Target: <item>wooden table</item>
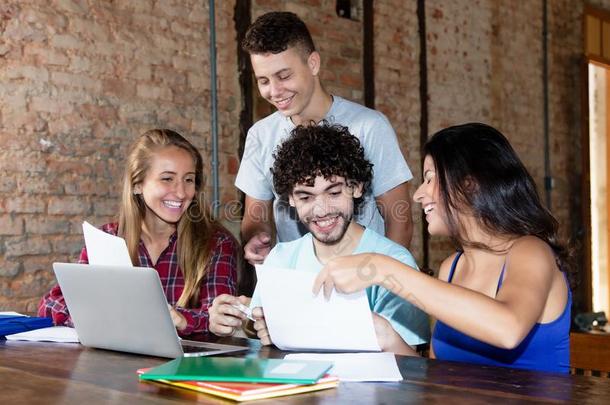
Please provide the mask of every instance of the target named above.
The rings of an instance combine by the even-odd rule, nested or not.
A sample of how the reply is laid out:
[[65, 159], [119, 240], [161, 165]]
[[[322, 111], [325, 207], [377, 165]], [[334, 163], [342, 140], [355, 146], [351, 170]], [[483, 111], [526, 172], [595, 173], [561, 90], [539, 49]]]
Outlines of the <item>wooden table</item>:
[[[225, 404], [230, 402], [203, 394], [159, 385], [139, 382], [135, 371], [139, 368], [155, 366], [168, 360], [164, 359], [87, 348], [74, 344], [0, 341], [0, 404], [141, 404], [168, 404], [182, 402], [196, 402], [214, 404]], [[610, 396], [610, 379], [604, 378], [540, 373], [446, 362], [418, 358], [398, 357], [398, 364], [405, 380], [399, 383], [342, 383], [336, 389], [254, 402], [260, 404], [279, 402], [328, 404], [344, 403], [353, 405], [363, 403], [466, 403], [473, 404], [484, 403], [549, 402], [608, 403]], [[233, 339], [220, 339], [220, 342], [248, 344], [251, 350], [245, 356], [282, 357], [284, 352], [267, 347], [261, 349], [257, 340]]]

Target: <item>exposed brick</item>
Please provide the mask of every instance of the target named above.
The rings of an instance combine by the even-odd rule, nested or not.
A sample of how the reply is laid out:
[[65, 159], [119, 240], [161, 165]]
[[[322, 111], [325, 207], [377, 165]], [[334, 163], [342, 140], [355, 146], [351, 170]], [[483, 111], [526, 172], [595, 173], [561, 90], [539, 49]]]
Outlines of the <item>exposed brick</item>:
[[0, 278], [4, 278], [8, 277], [10, 278], [14, 277], [22, 271], [22, 266], [19, 260], [8, 260], [0, 257]]
[[33, 291], [38, 300], [48, 289], [48, 285], [50, 280], [50, 275], [48, 271], [36, 271], [38, 272], [22, 273], [11, 281], [9, 285], [10, 293], [9, 297], [18, 298], [31, 298]]
[[70, 0], [54, 0], [53, 2], [56, 7], [60, 10], [67, 11], [72, 13], [83, 14], [87, 14], [88, 10], [87, 2]]
[[25, 218], [25, 228], [27, 233], [31, 235], [45, 235], [54, 234], [63, 235], [68, 233], [69, 225], [64, 218], [55, 219], [51, 217], [37, 216], [29, 216]]
[[25, 78], [34, 81], [47, 81], [49, 77], [49, 72], [45, 67], [41, 67], [24, 65], [10, 65], [2, 71], [2, 78], [16, 80]]
[[70, 63], [70, 58], [63, 52], [56, 51], [56, 50], [38, 46], [34, 47], [30, 46], [26, 46], [24, 50], [24, 54], [26, 55], [30, 54], [35, 56], [40, 64], [43, 66], [53, 65], [60, 66], [68, 66]]
[[11, 213], [43, 213], [45, 210], [45, 202], [37, 198], [33, 197], [13, 197], [6, 200], [5, 203], [6, 210]]
[[91, 65], [91, 60], [86, 57], [78, 55], [70, 55], [70, 70], [77, 73], [84, 72], [89, 72]]
[[79, 49], [85, 47], [85, 43], [81, 41], [75, 37], [71, 35], [65, 34], [60, 34], [58, 35], [52, 36], [50, 42], [51, 46], [58, 48], [67, 49]]
[[63, 85], [76, 87], [83, 88], [89, 90], [94, 90], [98, 91], [101, 89], [102, 85], [101, 81], [82, 74], [73, 74], [61, 72], [53, 72], [51, 76], [53, 82]]
[[9, 176], [5, 174], [6, 175], [0, 176], [0, 193], [6, 193], [12, 191], [14, 191], [17, 186], [17, 182], [16, 182], [15, 178]]
[[46, 170], [46, 165], [39, 155], [30, 153], [30, 154], [25, 155], [21, 153], [15, 153], [9, 156], [7, 152], [1, 153], [0, 151], [0, 169], [4, 172], [16, 172], [27, 173], [42, 172]]
[[19, 235], [23, 234], [24, 228], [23, 224], [23, 220], [21, 217], [17, 217], [13, 215], [8, 215], [4, 214], [0, 216], [0, 235]]
[[65, 196], [63, 197], [53, 197], [49, 199], [48, 212], [51, 215], [84, 215], [89, 213], [91, 208], [91, 204], [87, 201], [82, 198]]
[[160, 15], [167, 17], [179, 17], [187, 15], [188, 10], [179, 2], [172, 4], [169, 2], [157, 2], [154, 6], [154, 11]]
[[73, 105], [69, 103], [62, 99], [46, 96], [36, 96], [31, 98], [29, 108], [36, 111], [57, 114], [67, 114], [73, 111]]
[[51, 243], [45, 238], [32, 236], [32, 237], [11, 238], [5, 242], [5, 251], [6, 257], [16, 257], [28, 255], [45, 255], [52, 252]]
[[158, 86], [146, 84], [139, 84], [137, 87], [137, 95], [142, 98], [156, 100], [172, 100], [172, 94], [170, 89], [165, 87]]
[[56, 254], [65, 254], [76, 257], [82, 249], [84, 245], [84, 240], [82, 236], [78, 235], [74, 236], [65, 236], [59, 239], [53, 239], [52, 243], [53, 247], [53, 252]]
[[47, 271], [52, 270], [52, 263], [55, 261], [52, 256], [28, 256], [20, 258], [22, 266], [21, 267], [24, 273], [33, 273], [41, 271]]

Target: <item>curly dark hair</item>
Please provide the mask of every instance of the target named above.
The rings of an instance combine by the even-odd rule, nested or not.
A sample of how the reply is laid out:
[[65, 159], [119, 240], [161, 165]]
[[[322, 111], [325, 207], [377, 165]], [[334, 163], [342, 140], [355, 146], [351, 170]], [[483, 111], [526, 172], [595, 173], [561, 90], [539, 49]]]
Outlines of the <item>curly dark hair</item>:
[[280, 53], [286, 50], [290, 47], [297, 47], [307, 56], [315, 51], [315, 46], [310, 33], [304, 22], [295, 14], [291, 12], [269, 12], [257, 18], [255, 22], [249, 27], [241, 45], [243, 50], [251, 54]]
[[[364, 197], [369, 188], [373, 175], [372, 164], [365, 158], [364, 151], [358, 138], [351, 134], [347, 127], [329, 124], [325, 122], [319, 125], [298, 126], [292, 130], [290, 135], [276, 150], [273, 155], [275, 160], [271, 171], [273, 175], [273, 185], [280, 198], [286, 201], [297, 184], [313, 185], [317, 176], [323, 176], [326, 180], [336, 176], [344, 177], [348, 183], [361, 183], [363, 187], [362, 193]], [[363, 197], [354, 199], [354, 208], [356, 212], [363, 201]]]

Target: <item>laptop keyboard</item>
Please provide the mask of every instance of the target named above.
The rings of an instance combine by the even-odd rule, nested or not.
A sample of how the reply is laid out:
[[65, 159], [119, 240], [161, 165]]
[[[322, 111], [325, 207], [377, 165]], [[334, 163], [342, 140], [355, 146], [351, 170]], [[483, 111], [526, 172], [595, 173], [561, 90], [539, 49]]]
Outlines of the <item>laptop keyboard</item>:
[[186, 344], [182, 344], [182, 348], [184, 353], [200, 353], [217, 351], [220, 349], [216, 348], [212, 348], [201, 346], [190, 345]]

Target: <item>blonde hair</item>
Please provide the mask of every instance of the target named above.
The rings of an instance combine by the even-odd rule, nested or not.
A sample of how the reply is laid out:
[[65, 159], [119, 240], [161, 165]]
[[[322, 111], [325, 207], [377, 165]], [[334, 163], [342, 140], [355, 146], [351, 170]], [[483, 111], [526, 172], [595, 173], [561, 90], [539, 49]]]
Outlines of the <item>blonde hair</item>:
[[152, 161], [154, 154], [162, 148], [173, 146], [183, 149], [191, 155], [195, 164], [195, 195], [190, 205], [180, 219], [177, 226], [177, 237], [178, 263], [182, 271], [184, 279], [184, 289], [176, 305], [183, 307], [195, 307], [199, 298], [199, 287], [205, 275], [212, 255], [210, 241], [212, 235], [218, 226], [210, 217], [203, 198], [203, 163], [201, 155], [193, 145], [178, 133], [168, 129], [153, 129], [142, 134], [135, 142], [127, 159], [123, 180], [123, 187], [118, 226], [118, 235], [125, 239], [133, 265], [139, 265], [138, 245], [141, 238], [143, 220], [146, 213], [146, 207], [142, 196], [134, 194], [134, 187], [143, 182]]

